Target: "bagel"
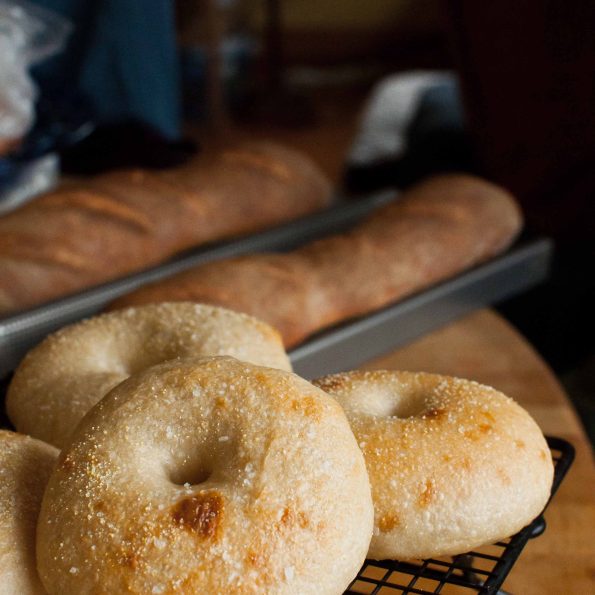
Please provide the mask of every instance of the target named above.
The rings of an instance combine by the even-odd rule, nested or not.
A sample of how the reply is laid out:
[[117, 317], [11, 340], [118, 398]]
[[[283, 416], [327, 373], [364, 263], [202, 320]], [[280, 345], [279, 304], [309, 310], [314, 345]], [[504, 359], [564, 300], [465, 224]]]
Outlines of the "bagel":
[[373, 507], [364, 461], [343, 411], [335, 400], [292, 373], [253, 365], [226, 357], [171, 360], [132, 376], [110, 392], [81, 422], [52, 475], [43, 501], [38, 528], [37, 555], [39, 571], [48, 593], [64, 595], [87, 593], [200, 593], [335, 594], [344, 591], [364, 561], [372, 531]]
[[291, 366], [278, 333], [265, 323], [246, 315], [216, 307], [189, 303], [163, 303], [117, 311], [92, 318], [69, 326], [51, 335], [29, 353], [17, 369], [9, 388], [6, 401], [8, 415], [17, 430], [62, 448], [80, 420], [110, 389], [135, 372], [176, 357], [219, 355], [227, 355], [256, 364], [290, 370]]
[[46, 593], [37, 574], [35, 555], [35, 531], [43, 493], [58, 453], [55, 448], [27, 436], [0, 429], [0, 594], [43, 595]]
[[462, 553], [476, 547], [503, 539], [517, 532], [541, 513], [549, 498], [553, 476], [553, 465], [549, 449], [540, 430], [529, 414], [512, 400], [494, 389], [471, 381], [431, 374], [387, 371], [338, 373], [316, 380], [314, 384], [334, 396], [343, 407], [366, 460], [375, 508], [375, 526], [368, 556], [377, 559], [417, 559]]

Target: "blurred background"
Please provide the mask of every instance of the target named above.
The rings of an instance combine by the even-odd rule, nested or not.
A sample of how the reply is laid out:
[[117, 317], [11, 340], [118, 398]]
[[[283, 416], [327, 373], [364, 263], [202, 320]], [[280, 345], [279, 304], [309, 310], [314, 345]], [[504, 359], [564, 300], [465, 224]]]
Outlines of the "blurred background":
[[595, 441], [595, 352], [593, 348], [595, 143], [595, 70], [594, 3], [584, 0], [569, 3], [536, 1], [479, 3], [468, 0], [216, 0], [31, 0], [27, 2], [0, 2], [2, 80], [0, 99], [0, 209], [8, 209], [56, 183], [60, 175], [86, 175], [131, 165], [157, 169], [181, 163], [204, 147], [231, 138], [273, 138], [309, 153], [333, 180], [338, 191], [355, 196], [384, 187], [403, 188], [438, 171], [472, 171], [505, 186], [517, 196], [525, 212], [528, 234], [553, 237], [557, 247], [549, 281], [498, 307], [533, 344], [559, 376], [575, 404], [591, 437]]

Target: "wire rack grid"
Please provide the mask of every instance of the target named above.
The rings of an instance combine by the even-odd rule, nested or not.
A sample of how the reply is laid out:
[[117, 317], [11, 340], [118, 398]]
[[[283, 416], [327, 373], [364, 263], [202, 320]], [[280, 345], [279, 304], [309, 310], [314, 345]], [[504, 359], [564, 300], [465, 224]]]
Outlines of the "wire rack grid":
[[[546, 525], [543, 514], [515, 535], [507, 539], [452, 558], [429, 559], [414, 563], [389, 560], [385, 561], [367, 560], [346, 592], [350, 595], [392, 595], [407, 594], [426, 595], [431, 594], [454, 595], [507, 595], [500, 588], [529, 539], [539, 536], [545, 529]], [[574, 459], [574, 447], [562, 438], [546, 437], [555, 466], [550, 502]]]

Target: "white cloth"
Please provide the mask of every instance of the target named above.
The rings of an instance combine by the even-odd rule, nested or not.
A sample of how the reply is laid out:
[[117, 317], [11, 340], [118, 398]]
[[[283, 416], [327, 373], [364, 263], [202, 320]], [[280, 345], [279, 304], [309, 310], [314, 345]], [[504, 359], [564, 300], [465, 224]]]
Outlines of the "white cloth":
[[348, 163], [355, 166], [368, 164], [373, 162], [391, 160], [399, 157], [408, 150], [406, 134], [424, 92], [435, 85], [453, 81], [457, 75], [450, 71], [413, 71], [387, 77], [375, 87], [364, 108], [357, 134], [348, 156]]

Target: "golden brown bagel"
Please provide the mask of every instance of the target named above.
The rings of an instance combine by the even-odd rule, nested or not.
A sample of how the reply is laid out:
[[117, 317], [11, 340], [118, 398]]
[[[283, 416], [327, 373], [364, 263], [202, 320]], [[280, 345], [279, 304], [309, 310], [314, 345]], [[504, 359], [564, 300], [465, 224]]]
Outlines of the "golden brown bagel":
[[42, 498], [50, 473], [59, 452], [51, 446], [29, 437], [9, 431], [0, 430], [0, 592], [4, 595], [44, 595], [46, 592], [41, 583], [36, 569], [35, 550], [35, 532]]
[[199, 593], [336, 594], [344, 591], [362, 565], [372, 532], [373, 509], [364, 460], [338, 402], [290, 372], [255, 366], [226, 357], [169, 361], [131, 377], [108, 394], [81, 422], [68, 448], [63, 451], [46, 490], [38, 527], [38, 569], [49, 594], [112, 593]]
[[375, 507], [375, 528], [368, 556], [374, 558], [414, 559], [461, 553], [512, 535], [539, 515], [549, 498], [553, 475], [552, 458], [541, 431], [526, 411], [509, 398], [492, 388], [470, 381], [432, 374], [386, 371], [339, 373], [313, 382], [334, 396], [344, 408], [366, 460]]
[[277, 332], [266, 324], [249, 316], [215, 307], [188, 303], [164, 303], [125, 310], [95, 317], [65, 328], [50, 336], [28, 354], [16, 371], [7, 394], [7, 409], [9, 417], [18, 430], [60, 447], [66, 444], [70, 435], [84, 414], [112, 388], [133, 373], [167, 360], [179, 357], [210, 355], [228, 355], [257, 364], [291, 370], [291, 366]]

